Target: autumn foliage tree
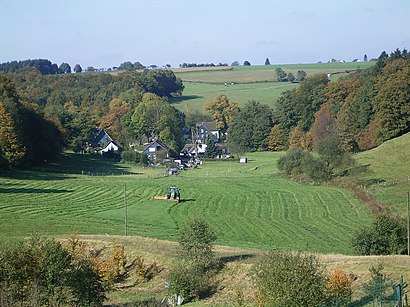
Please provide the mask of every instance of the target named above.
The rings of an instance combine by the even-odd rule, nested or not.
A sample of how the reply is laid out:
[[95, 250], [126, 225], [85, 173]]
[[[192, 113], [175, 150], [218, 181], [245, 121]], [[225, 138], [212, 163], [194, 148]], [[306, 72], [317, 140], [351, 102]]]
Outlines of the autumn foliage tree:
[[351, 294], [352, 288], [352, 278], [341, 269], [334, 269], [331, 273], [328, 279], [327, 285], [328, 295], [330, 300], [334, 305], [339, 306], [345, 304], [349, 302], [349, 298]]
[[394, 137], [401, 135], [410, 131], [410, 65], [404, 67], [396, 72], [391, 74], [384, 80], [380, 90], [374, 100], [374, 105], [376, 116], [380, 121], [380, 128], [377, 135], [379, 143], [383, 142]]
[[206, 112], [210, 114], [215, 122], [216, 122], [217, 128], [221, 130], [222, 132], [226, 132], [232, 122], [233, 117], [238, 113], [239, 109], [237, 104], [235, 101], [229, 100], [227, 96], [224, 95], [220, 95], [215, 98], [206, 102], [204, 106]]

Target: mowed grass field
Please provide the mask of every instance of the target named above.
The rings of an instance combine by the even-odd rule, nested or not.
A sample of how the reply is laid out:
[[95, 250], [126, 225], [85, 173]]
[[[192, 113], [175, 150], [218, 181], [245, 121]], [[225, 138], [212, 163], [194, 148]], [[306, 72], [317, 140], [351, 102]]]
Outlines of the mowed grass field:
[[303, 70], [310, 76], [321, 73], [329, 74], [333, 74], [331, 79], [336, 79], [350, 71], [367, 68], [375, 64], [372, 62], [358, 62], [356, 63], [335, 63], [313, 64], [296, 64], [274, 65], [247, 66], [229, 67], [215, 67], [185, 68], [173, 69], [174, 73], [184, 81], [185, 88], [181, 97], [174, 98], [171, 101], [175, 106], [183, 111], [189, 109], [193, 109], [204, 112], [203, 107], [205, 102], [219, 95], [225, 95], [230, 99], [238, 102], [239, 106], [244, 106], [249, 100], [255, 100], [273, 107], [276, 101], [283, 91], [293, 88], [298, 84], [285, 82], [276, 82], [275, 68], [281, 67], [286, 73], [291, 73], [296, 76], [298, 70]]
[[[125, 165], [108, 162], [92, 156], [70, 155], [59, 163], [46, 169], [2, 175], [0, 179], [0, 236], [3, 241], [18, 239], [35, 232], [56, 236], [74, 233], [124, 235], [124, 186], [126, 186], [126, 201], [128, 209], [128, 234], [176, 241], [179, 235], [179, 230], [190, 217], [198, 215], [206, 219], [218, 236], [217, 244], [251, 248], [280, 248], [290, 250], [301, 250], [324, 253], [336, 253], [351, 254], [350, 240], [354, 231], [371, 220], [371, 212], [348, 191], [330, 187], [306, 186], [277, 176], [276, 162], [281, 153], [253, 153], [248, 156], [249, 164], [241, 164], [235, 161], [217, 162], [205, 162], [200, 168], [184, 171], [176, 176], [163, 177], [164, 169], [129, 168]], [[164, 195], [171, 184], [181, 188], [182, 202], [178, 204], [152, 198], [157, 195]]]

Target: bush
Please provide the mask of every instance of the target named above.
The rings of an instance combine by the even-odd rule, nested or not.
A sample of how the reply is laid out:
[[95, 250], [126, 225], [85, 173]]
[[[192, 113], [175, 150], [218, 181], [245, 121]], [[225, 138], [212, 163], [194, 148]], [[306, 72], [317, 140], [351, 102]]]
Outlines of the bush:
[[5, 306], [23, 305], [38, 306], [84, 305], [89, 306], [101, 306], [105, 298], [105, 294], [107, 289], [93, 266], [92, 262], [87, 259], [75, 258], [57, 241], [35, 235], [29, 239], [14, 246], [8, 246], [0, 251], [0, 294], [2, 298], [1, 304]]
[[216, 239], [215, 233], [203, 219], [195, 217], [188, 222], [181, 232], [181, 236], [179, 240], [180, 248], [180, 257], [181, 261], [174, 266], [169, 275], [169, 279], [168, 296], [173, 297], [178, 294], [183, 297], [185, 301], [195, 300], [205, 296], [211, 289], [211, 281], [217, 264], [213, 250], [213, 243]]
[[305, 173], [308, 168], [311, 164], [314, 159], [310, 153], [299, 148], [292, 148], [287, 151], [286, 156], [281, 157], [278, 162], [278, 168], [283, 171], [288, 175], [299, 175]]
[[191, 263], [183, 261], [182, 262], [175, 264], [173, 268], [169, 274], [169, 280], [167, 292], [169, 297], [171, 297], [175, 295], [182, 296], [185, 302], [199, 299], [205, 296], [211, 286], [210, 277], [212, 277], [207, 274], [202, 274], [198, 273], [197, 267]]
[[335, 269], [337, 270], [332, 271], [329, 278], [327, 286], [329, 302], [331, 303], [331, 306], [340, 306], [341, 304], [345, 305], [349, 302], [352, 289], [352, 280], [344, 271], [340, 269]]
[[147, 165], [148, 163], [148, 158], [146, 154], [137, 152], [137, 151], [132, 150], [130, 151], [123, 151], [121, 154], [121, 156], [122, 160], [127, 162], [139, 164], [143, 165]]
[[271, 251], [265, 255], [261, 261], [255, 266], [254, 277], [260, 297], [261, 302], [263, 306], [319, 306], [326, 301], [326, 277], [323, 269], [316, 256], [310, 254], [285, 252], [279, 251]]
[[196, 217], [188, 222], [186, 226], [182, 229], [181, 236], [179, 240], [181, 258], [188, 262], [193, 264], [197, 269], [198, 272], [205, 272], [215, 267], [216, 261], [213, 250], [213, 243], [216, 239], [216, 235], [209, 225], [202, 218]]
[[360, 255], [377, 255], [400, 254], [404, 254], [406, 251], [406, 243], [407, 239], [405, 223], [401, 219], [392, 217], [386, 214], [379, 214], [373, 221], [370, 227], [361, 229], [354, 234], [352, 245], [356, 252]]

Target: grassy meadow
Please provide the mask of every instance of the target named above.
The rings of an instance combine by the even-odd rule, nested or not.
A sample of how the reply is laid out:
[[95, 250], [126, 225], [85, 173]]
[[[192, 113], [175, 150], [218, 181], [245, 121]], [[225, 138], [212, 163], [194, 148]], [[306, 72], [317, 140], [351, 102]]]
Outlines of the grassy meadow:
[[198, 110], [204, 113], [203, 106], [205, 102], [219, 95], [225, 95], [230, 99], [238, 102], [239, 106], [245, 105], [248, 101], [255, 100], [273, 107], [276, 101], [283, 91], [293, 88], [298, 85], [286, 82], [276, 82], [275, 68], [281, 67], [286, 73], [292, 73], [296, 76], [298, 70], [304, 70], [308, 76], [321, 73], [329, 74], [333, 74], [331, 79], [335, 79], [343, 75], [348, 71], [367, 68], [374, 64], [374, 62], [359, 62], [357, 63], [339, 63], [305, 64], [267, 65], [253, 66], [219, 67], [181, 68], [173, 69], [174, 73], [183, 80], [185, 87], [182, 96], [174, 98], [171, 101], [175, 106], [183, 111], [190, 109]]
[[393, 214], [398, 214], [404, 218], [407, 214], [406, 195], [410, 188], [410, 161], [409, 157], [410, 147], [410, 132], [404, 135], [390, 140], [371, 150], [357, 154], [356, 159], [359, 164], [368, 166], [368, 172], [361, 175], [361, 179], [365, 182], [365, 189], [375, 198], [383, 203], [387, 204]]
[[[0, 234], [2, 241], [22, 238], [36, 231], [49, 235], [66, 235], [70, 233], [120, 235], [124, 234], [124, 186], [126, 186], [126, 197], [128, 209], [128, 234], [176, 241], [180, 228], [190, 216], [199, 215], [205, 218], [216, 232], [218, 237], [217, 244], [250, 248], [281, 248], [289, 250], [302, 250], [324, 253], [338, 253], [351, 254], [350, 240], [354, 231], [372, 218], [368, 208], [347, 191], [331, 187], [307, 186], [277, 176], [276, 162], [281, 153], [254, 153], [249, 155], [249, 164], [240, 164], [236, 161], [216, 162], [205, 162], [200, 168], [184, 171], [176, 176], [163, 177], [164, 169], [132, 168], [120, 163], [112, 163], [96, 157], [70, 154], [60, 162], [45, 169], [30, 171], [21, 171], [3, 175], [0, 179]], [[171, 184], [180, 187], [183, 201], [178, 204], [152, 198], [158, 195], [164, 195]]]

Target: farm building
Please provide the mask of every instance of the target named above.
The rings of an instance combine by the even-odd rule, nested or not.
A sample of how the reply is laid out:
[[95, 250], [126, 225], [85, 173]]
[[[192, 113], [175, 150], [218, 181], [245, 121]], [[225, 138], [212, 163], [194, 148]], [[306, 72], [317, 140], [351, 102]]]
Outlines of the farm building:
[[91, 142], [87, 144], [87, 151], [91, 151], [100, 153], [101, 154], [105, 154], [111, 152], [116, 153], [120, 153], [122, 149], [104, 129], [98, 128], [100, 129], [94, 129], [90, 134], [90, 138]]

